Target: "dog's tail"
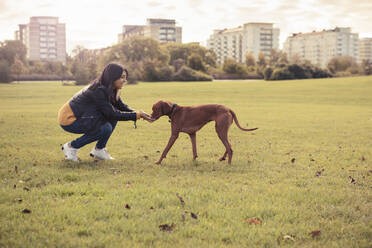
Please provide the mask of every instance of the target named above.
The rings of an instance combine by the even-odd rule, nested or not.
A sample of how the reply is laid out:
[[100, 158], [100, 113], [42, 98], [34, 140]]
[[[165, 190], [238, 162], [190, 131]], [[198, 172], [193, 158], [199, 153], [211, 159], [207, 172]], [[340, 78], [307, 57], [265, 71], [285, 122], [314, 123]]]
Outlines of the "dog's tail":
[[241, 130], [246, 131], [253, 131], [258, 129], [259, 128], [254, 128], [250, 129], [242, 128], [239, 123], [236, 115], [231, 109], [230, 112], [231, 113], [236, 124]]

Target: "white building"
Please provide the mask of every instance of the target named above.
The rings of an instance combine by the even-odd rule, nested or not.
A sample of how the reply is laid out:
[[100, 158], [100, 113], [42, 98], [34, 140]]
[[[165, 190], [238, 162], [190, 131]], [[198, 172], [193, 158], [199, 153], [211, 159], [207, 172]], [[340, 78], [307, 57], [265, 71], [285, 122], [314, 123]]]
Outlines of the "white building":
[[222, 65], [226, 58], [232, 58], [239, 62], [244, 63], [246, 54], [251, 52], [257, 59], [260, 52], [268, 55], [271, 49], [279, 49], [279, 34], [280, 32], [278, 28], [274, 28], [272, 23], [247, 23], [242, 26], [236, 27], [238, 28], [219, 30], [214, 30], [214, 32], [207, 41], [207, 48], [211, 49], [217, 54], [217, 63]]
[[58, 21], [58, 17], [39, 16], [35, 17], [31, 17], [29, 24], [19, 24], [19, 30], [15, 32], [15, 38], [22, 41], [27, 48], [27, 58], [31, 60], [51, 61], [55, 61], [66, 62], [66, 41], [65, 24]]
[[359, 46], [357, 33], [351, 33], [351, 28], [344, 28], [337, 27], [334, 29], [317, 32], [292, 34], [294, 35], [288, 37], [284, 44], [283, 49], [288, 56], [288, 58], [295, 56], [302, 60], [307, 60], [314, 64], [322, 67], [326, 67], [329, 61], [334, 57], [351, 56], [358, 62], [358, 48]]
[[359, 63], [363, 62], [365, 60], [370, 61], [368, 62], [372, 63], [372, 38], [364, 38], [359, 40]]
[[157, 40], [161, 42], [171, 42], [182, 43], [182, 27], [176, 27], [176, 21], [172, 19], [147, 19], [147, 25], [123, 25], [122, 32], [118, 36], [118, 41], [119, 43], [125, 39], [131, 36], [143, 36], [150, 37]]

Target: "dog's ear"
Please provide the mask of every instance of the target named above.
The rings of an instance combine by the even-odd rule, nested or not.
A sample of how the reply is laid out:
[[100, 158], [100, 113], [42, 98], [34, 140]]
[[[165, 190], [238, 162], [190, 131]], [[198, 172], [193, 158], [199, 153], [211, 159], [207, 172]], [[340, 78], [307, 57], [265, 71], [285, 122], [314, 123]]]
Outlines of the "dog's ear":
[[171, 110], [172, 103], [171, 103], [167, 101], [161, 101], [161, 109], [162, 115], [164, 115], [168, 114]]

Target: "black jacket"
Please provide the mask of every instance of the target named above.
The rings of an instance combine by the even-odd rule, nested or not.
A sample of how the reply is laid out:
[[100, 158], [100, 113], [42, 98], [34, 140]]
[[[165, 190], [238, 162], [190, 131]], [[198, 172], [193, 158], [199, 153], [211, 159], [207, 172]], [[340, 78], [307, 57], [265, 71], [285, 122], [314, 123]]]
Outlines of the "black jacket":
[[104, 123], [108, 121], [126, 121], [131, 120], [136, 121], [136, 112], [127, 105], [122, 102], [121, 98], [113, 103], [110, 103], [109, 98], [106, 87], [100, 86], [93, 90], [88, 87], [84, 88], [74, 95], [70, 101], [70, 106], [81, 127], [85, 130], [85, 133], [93, 133], [97, 132]]

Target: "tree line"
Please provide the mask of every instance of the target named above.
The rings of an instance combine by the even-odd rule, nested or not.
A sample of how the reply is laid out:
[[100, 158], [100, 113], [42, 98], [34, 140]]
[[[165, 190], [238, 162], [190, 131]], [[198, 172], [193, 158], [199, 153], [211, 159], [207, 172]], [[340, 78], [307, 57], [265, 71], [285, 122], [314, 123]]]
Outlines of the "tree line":
[[182, 44], [176, 43], [161, 43], [151, 38], [133, 36], [118, 44], [100, 50], [90, 50], [80, 46], [74, 49], [71, 56], [67, 56], [66, 63], [54, 62], [31, 61], [26, 58], [27, 49], [21, 41], [6, 41], [0, 43], [0, 82], [7, 82], [23, 80], [74, 80], [78, 84], [87, 84], [99, 76], [105, 65], [111, 62], [116, 62], [125, 66], [129, 72], [129, 82], [133, 83], [137, 81], [210, 81], [214, 79], [237, 79], [258, 78], [268, 80], [300, 79], [309, 78], [320, 78], [336, 76], [372, 75], [372, 66], [371, 61], [364, 61], [360, 64], [356, 63], [352, 57], [345, 57], [333, 58], [325, 69], [312, 64], [308, 61], [302, 61], [296, 56], [288, 59], [285, 53], [272, 49], [268, 55], [260, 53], [257, 59], [250, 53], [246, 54], [245, 63], [240, 63], [232, 59], [226, 58], [221, 66], [217, 66], [217, 56], [213, 51], [195, 43]]

